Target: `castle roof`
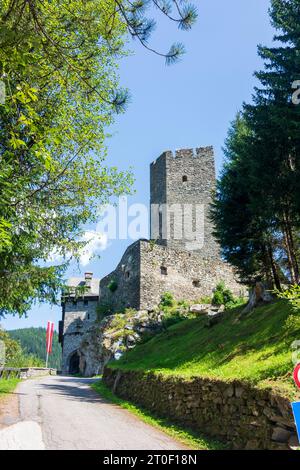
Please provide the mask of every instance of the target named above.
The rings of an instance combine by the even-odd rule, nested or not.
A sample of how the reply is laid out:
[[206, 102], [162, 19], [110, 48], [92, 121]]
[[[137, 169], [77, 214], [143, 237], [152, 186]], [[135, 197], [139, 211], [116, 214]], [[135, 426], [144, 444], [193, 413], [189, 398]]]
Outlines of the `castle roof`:
[[[98, 297], [99, 295], [99, 287], [100, 279], [98, 278], [93, 278], [91, 273], [86, 273], [85, 277], [83, 278], [73, 277], [68, 279], [67, 283], [67, 287], [74, 288], [74, 296], [75, 294], [75, 289], [82, 288], [86, 287], [87, 289], [84, 295], [87, 297]], [[91, 274], [88, 278], [87, 274]]]

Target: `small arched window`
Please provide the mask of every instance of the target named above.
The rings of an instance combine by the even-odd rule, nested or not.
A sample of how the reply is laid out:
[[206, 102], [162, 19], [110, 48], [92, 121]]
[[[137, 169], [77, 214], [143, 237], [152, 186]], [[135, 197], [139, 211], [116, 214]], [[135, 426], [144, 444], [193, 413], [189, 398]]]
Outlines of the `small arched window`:
[[200, 287], [200, 281], [198, 280], [193, 280], [193, 287], [198, 288]]
[[187, 182], [188, 180], [188, 179], [187, 175], [183, 175], [182, 178], [182, 182]]
[[167, 267], [163, 266], [161, 266], [161, 274], [163, 275], [167, 275], [168, 274]]
[[125, 273], [125, 278], [128, 279], [130, 278], [130, 273], [131, 272], [127, 271]]

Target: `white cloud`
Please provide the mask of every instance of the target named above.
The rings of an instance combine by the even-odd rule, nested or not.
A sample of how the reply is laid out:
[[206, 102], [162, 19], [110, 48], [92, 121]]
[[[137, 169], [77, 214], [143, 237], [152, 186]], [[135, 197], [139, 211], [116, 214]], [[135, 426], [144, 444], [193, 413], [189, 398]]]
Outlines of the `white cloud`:
[[108, 246], [108, 238], [106, 234], [100, 233], [96, 231], [86, 231], [81, 240], [87, 242], [86, 246], [83, 249], [80, 254], [80, 265], [84, 266], [88, 265], [91, 257], [96, 255], [105, 250]]
[[[84, 266], [88, 265], [92, 257], [98, 255], [108, 247], [108, 238], [106, 234], [100, 233], [94, 230], [85, 231], [79, 241], [86, 242], [86, 245], [82, 249], [79, 256], [80, 265]], [[48, 258], [48, 263], [59, 263], [63, 261], [64, 257], [57, 251], [53, 251]], [[66, 253], [65, 259], [69, 259], [71, 257], [71, 253]]]

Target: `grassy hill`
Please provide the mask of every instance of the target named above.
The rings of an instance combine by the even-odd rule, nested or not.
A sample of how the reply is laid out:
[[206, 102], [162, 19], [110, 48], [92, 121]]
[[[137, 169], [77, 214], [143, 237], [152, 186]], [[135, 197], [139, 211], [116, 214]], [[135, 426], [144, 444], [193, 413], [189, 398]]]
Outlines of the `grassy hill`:
[[293, 368], [291, 343], [295, 340], [300, 338], [300, 327], [287, 328], [287, 319], [291, 320], [291, 309], [286, 301], [280, 301], [258, 308], [246, 316], [239, 318], [240, 309], [231, 309], [220, 323], [210, 328], [205, 327], [206, 320], [204, 317], [185, 320], [171, 327], [165, 332], [138, 346], [133, 350], [127, 353], [119, 360], [111, 363], [110, 367], [132, 370], [140, 370], [158, 372], [168, 375], [179, 375], [189, 377], [199, 375], [203, 376], [218, 377], [223, 379], [242, 378], [263, 386], [271, 385], [290, 395], [294, 394], [296, 390], [291, 375]]
[[[10, 336], [14, 339], [19, 341], [25, 353], [29, 354], [33, 354], [42, 359], [45, 363], [46, 357], [46, 328], [28, 328], [12, 330], [8, 332]], [[53, 346], [52, 353], [49, 357], [49, 367], [60, 369], [61, 365], [61, 347], [58, 341], [58, 335], [55, 330], [53, 340]]]

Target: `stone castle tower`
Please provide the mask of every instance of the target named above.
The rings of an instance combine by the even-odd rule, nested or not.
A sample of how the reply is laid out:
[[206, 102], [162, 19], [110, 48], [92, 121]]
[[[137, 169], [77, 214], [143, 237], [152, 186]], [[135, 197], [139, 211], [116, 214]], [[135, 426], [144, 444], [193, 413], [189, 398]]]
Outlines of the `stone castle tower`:
[[[171, 151], [165, 152], [150, 165], [151, 238], [151, 243], [147, 240], [139, 240], [128, 247], [116, 269], [100, 281], [100, 302], [113, 312], [122, 310], [127, 307], [149, 310], [158, 304], [163, 293], [169, 291], [178, 299], [198, 300], [202, 297], [211, 295], [217, 283], [223, 280], [234, 293], [239, 294], [241, 290], [232, 267], [221, 260], [219, 247], [213, 236], [209, 213], [215, 182], [215, 169], [213, 147], [202, 148], [177, 150], [174, 155]], [[113, 280], [116, 288], [112, 293], [109, 288]]]
[[205, 147], [196, 149], [176, 150], [175, 155], [170, 151], [164, 152], [159, 158], [150, 165], [150, 193], [151, 215], [151, 240], [157, 240], [158, 244], [181, 250], [193, 251], [208, 257], [219, 257], [219, 247], [212, 234], [212, 227], [209, 217], [209, 208], [216, 180], [215, 171], [214, 153], [212, 147]]

